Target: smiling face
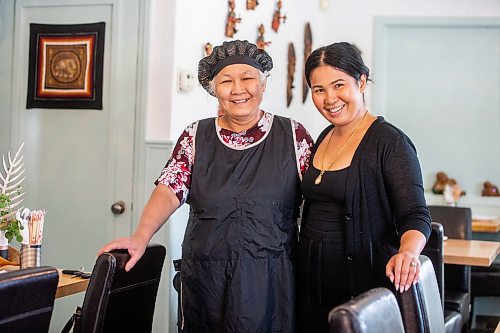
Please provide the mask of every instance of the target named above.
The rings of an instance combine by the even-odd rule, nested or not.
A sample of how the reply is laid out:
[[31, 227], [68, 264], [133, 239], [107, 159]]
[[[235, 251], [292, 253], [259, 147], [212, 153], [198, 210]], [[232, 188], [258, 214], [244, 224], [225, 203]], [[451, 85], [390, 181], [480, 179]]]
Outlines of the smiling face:
[[265, 78], [263, 83], [258, 69], [246, 64], [233, 64], [225, 67], [213, 78], [215, 94], [224, 113], [228, 120], [246, 120], [260, 117], [260, 105], [266, 85]]
[[328, 65], [323, 65], [312, 70], [310, 77], [313, 103], [321, 114], [331, 123], [337, 126], [341, 126], [349, 124], [353, 120], [362, 117], [366, 109], [364, 104], [363, 95], [366, 85], [366, 76], [364, 75], [358, 80], [340, 70]]

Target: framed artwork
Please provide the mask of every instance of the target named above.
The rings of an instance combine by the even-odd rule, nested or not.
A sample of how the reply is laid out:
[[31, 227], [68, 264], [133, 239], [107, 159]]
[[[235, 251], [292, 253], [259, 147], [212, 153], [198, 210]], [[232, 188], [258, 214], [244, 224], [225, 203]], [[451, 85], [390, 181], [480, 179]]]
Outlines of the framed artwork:
[[90, 109], [102, 110], [103, 65], [104, 49], [105, 22], [88, 24], [62, 25], [30, 24], [29, 67], [28, 79], [27, 108]]

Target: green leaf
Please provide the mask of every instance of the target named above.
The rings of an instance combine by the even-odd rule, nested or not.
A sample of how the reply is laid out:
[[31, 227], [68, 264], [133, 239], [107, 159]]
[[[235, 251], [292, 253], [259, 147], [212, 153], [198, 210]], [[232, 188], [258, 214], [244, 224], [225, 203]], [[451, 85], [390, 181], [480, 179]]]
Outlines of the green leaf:
[[20, 235], [17, 235], [16, 239], [18, 243], [20, 243], [24, 240], [23, 239], [22, 235], [18, 234]]

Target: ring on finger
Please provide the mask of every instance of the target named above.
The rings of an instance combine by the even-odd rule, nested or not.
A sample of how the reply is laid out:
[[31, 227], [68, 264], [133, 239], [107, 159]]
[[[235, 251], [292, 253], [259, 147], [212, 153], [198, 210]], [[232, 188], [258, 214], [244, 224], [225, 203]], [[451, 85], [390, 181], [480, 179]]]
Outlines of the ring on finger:
[[415, 262], [411, 262], [410, 265], [410, 267], [417, 267], [417, 263]]

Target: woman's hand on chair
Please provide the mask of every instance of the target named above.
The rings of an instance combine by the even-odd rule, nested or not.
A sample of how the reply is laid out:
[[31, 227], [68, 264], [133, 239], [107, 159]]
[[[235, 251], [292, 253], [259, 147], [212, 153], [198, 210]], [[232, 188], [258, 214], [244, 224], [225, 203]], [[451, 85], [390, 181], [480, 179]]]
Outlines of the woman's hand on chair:
[[391, 258], [386, 266], [386, 275], [391, 281], [391, 283], [394, 283], [396, 291], [400, 291], [401, 293], [408, 290], [411, 286], [413, 284], [417, 283], [420, 269], [420, 262], [417, 255], [411, 252], [400, 252], [395, 255]]
[[147, 246], [148, 242], [143, 240], [140, 236], [134, 235], [130, 237], [125, 237], [119, 238], [107, 244], [99, 250], [98, 255], [101, 255], [102, 253], [111, 251], [117, 249], [126, 249], [131, 256], [125, 267], [126, 272], [131, 270], [144, 253]]

